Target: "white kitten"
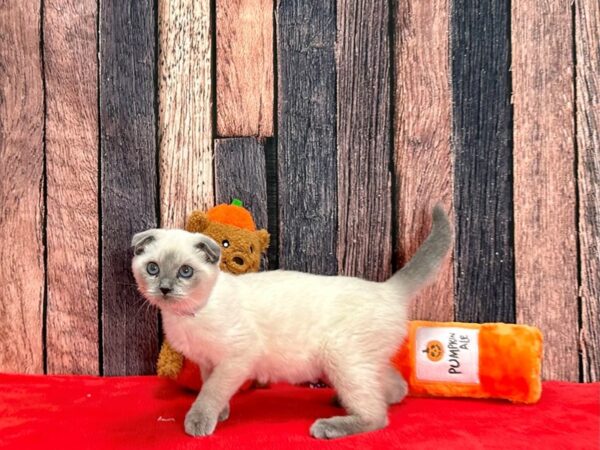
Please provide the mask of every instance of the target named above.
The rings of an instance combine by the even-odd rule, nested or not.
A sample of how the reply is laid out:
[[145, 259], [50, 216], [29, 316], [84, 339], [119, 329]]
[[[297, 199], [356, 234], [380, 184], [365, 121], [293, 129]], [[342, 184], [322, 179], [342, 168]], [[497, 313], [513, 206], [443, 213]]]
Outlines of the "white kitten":
[[451, 243], [450, 224], [440, 206], [433, 209], [433, 231], [410, 262], [385, 282], [371, 282], [351, 277], [314, 275], [288, 271], [275, 271], [233, 276], [219, 270], [220, 246], [205, 235], [178, 230], [153, 229], [135, 235], [133, 239], [135, 250], [132, 267], [140, 291], [147, 300], [161, 309], [166, 337], [171, 345], [201, 367], [204, 384], [185, 419], [185, 432], [196, 436], [212, 434], [218, 421], [228, 418], [228, 401], [246, 379], [256, 379], [261, 382], [284, 381], [292, 383], [312, 381], [324, 376], [333, 386], [349, 415], [316, 420], [309, 431], [316, 438], [333, 438], [381, 428], [387, 425], [387, 406], [402, 400], [407, 391], [406, 381], [390, 366], [390, 359], [397, 350], [406, 333], [406, 311], [408, 300], [437, 270]]

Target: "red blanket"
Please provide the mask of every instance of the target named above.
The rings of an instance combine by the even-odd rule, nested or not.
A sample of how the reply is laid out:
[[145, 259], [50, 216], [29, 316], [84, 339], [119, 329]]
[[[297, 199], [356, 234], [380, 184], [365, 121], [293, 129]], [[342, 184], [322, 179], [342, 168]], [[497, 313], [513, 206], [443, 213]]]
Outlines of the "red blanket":
[[184, 434], [182, 420], [194, 397], [166, 381], [153, 377], [137, 377], [115, 378], [0, 375], [0, 447], [13, 449], [85, 449], [89, 448], [124, 449], [162, 448], [171, 449], [285, 449], [289, 448], [350, 449], [495, 449], [600, 449], [600, 384], [545, 383], [541, 402], [531, 406], [514, 405], [503, 401], [410, 398], [390, 409], [390, 426], [384, 430], [331, 441], [318, 441], [308, 436], [309, 425], [317, 418], [343, 413], [329, 404], [332, 393], [330, 389], [313, 389], [281, 385], [237, 395], [232, 402], [230, 419], [218, 426], [215, 434], [207, 438], [193, 438]]

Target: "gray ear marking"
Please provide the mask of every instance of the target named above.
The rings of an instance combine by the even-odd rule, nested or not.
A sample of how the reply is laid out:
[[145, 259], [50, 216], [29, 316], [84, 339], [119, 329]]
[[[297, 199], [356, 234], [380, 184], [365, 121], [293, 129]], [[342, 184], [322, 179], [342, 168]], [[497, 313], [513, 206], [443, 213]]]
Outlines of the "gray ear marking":
[[203, 252], [205, 254], [207, 262], [211, 264], [215, 264], [219, 262], [221, 251], [220, 246], [212, 239], [206, 236], [201, 235], [201, 239], [199, 243], [196, 244], [196, 248]]
[[152, 242], [156, 240], [156, 229], [151, 229], [135, 234], [132, 239], [132, 246], [134, 249], [134, 253], [136, 256], [142, 254], [146, 246]]

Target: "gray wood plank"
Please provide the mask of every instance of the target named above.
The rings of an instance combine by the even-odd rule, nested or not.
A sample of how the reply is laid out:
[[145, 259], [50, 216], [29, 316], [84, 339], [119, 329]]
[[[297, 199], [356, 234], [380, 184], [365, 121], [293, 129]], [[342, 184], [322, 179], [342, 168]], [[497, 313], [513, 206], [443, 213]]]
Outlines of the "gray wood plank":
[[276, 11], [277, 23], [277, 55], [278, 103], [277, 107], [278, 129], [278, 172], [280, 236], [279, 267], [286, 269], [292, 269], [324, 274], [337, 274], [337, 197], [336, 106], [335, 93], [336, 87], [334, 46], [336, 34], [335, 0], [325, 0], [318, 2], [310, 0], [280, 0]]
[[338, 218], [337, 260], [340, 273], [372, 280], [385, 280], [391, 273], [392, 240], [391, 235], [391, 209], [390, 134], [391, 119], [390, 110], [390, 47], [388, 36], [389, 9], [387, 0], [338, 0], [337, 7], [337, 116]]
[[469, 322], [515, 322], [515, 284], [514, 277], [512, 163], [512, 123], [510, 97], [510, 35], [509, 31], [510, 5], [509, 0], [492, 0], [484, 2], [473, 2], [466, 0], [455, 0], [451, 10], [451, 75], [453, 107], [454, 197], [456, 230], [455, 239], [455, 314], [457, 320]]
[[576, 83], [577, 112], [576, 119], [578, 157], [579, 203], [579, 225], [581, 272], [581, 322], [580, 349], [582, 360], [582, 379], [586, 382], [600, 382], [600, 59], [597, 52], [600, 47], [600, 3], [596, 0], [578, 0], [575, 4], [575, 42], [577, 66]]
[[155, 17], [152, 1], [123, 2], [116, 0], [103, 0], [101, 5], [100, 30], [101, 41], [100, 72], [101, 163], [102, 265], [102, 317], [103, 367], [105, 375], [149, 374], [154, 372], [158, 346], [158, 320], [156, 310], [146, 307], [136, 290], [130, 268], [132, 254], [130, 248], [131, 237], [136, 232], [157, 226], [155, 91], [156, 86], [155, 73]]
[[265, 149], [264, 143], [254, 138], [233, 138], [215, 139], [215, 178], [216, 204], [224, 203], [229, 204], [234, 199], [242, 200], [244, 208], [251, 212], [258, 229], [268, 227], [266, 176]]

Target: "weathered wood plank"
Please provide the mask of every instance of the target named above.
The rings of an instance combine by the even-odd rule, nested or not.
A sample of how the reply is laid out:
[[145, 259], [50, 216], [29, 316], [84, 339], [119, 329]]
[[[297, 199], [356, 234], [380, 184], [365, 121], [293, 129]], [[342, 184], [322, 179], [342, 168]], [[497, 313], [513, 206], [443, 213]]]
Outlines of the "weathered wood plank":
[[391, 217], [390, 128], [391, 123], [390, 106], [390, 46], [388, 38], [388, 25], [390, 14], [387, 0], [337, 0], [337, 27], [338, 33], [336, 54], [337, 66], [337, 98], [338, 236], [337, 255], [339, 272], [346, 275], [357, 276], [373, 280], [385, 280], [391, 273], [392, 240], [391, 235]]
[[455, 0], [451, 9], [451, 62], [454, 169], [455, 235], [455, 315], [457, 320], [471, 322], [515, 322], [514, 300], [515, 290], [514, 276], [513, 219], [510, 82], [509, 39], [509, 0], [492, 0], [484, 2], [473, 2], [466, 0]]
[[574, 168], [574, 105], [572, 47], [571, 7], [568, 2], [554, 0], [541, 3], [534, 0], [522, 0], [512, 3], [512, 60], [514, 119], [514, 145], [515, 251], [517, 299], [516, 306], [518, 322], [539, 326], [544, 334], [545, 348], [543, 378], [578, 381], [577, 331], [578, 327], [577, 296], [577, 275]]
[[258, 228], [266, 229], [268, 225], [266, 179], [265, 143], [252, 138], [215, 139], [215, 174], [216, 204], [223, 203], [229, 204], [235, 197], [243, 202], [243, 206], [250, 211]]
[[188, 214], [191, 210], [198, 209], [207, 210], [214, 203], [212, 155], [211, 46], [210, 21], [210, 0], [191, 1], [181, 0], [158, 0], [159, 36], [159, 114], [161, 226], [183, 228]]
[[44, 249], [42, 234], [44, 207], [43, 168], [43, 91], [40, 46], [40, 0], [8, 0], [0, 4], [0, 109], [0, 259], [2, 266], [0, 273], [0, 282], [3, 288], [0, 294], [0, 372], [42, 373], [44, 369], [42, 323], [45, 284]]
[[600, 47], [600, 34], [598, 26], [600, 22], [600, 4], [594, 0], [578, 0], [575, 4], [576, 69], [577, 125], [577, 143], [579, 158], [578, 170], [579, 190], [579, 225], [581, 268], [581, 325], [580, 346], [582, 358], [582, 377], [585, 382], [600, 381], [600, 59], [598, 54]]
[[316, 3], [309, 0], [280, 0], [277, 9], [278, 131], [278, 164], [280, 243], [279, 266], [283, 268], [326, 274], [337, 274], [337, 222], [336, 111], [335, 94], [336, 90], [334, 46], [336, 34], [335, 0], [326, 0]]
[[44, 52], [46, 88], [46, 166], [47, 188], [47, 292], [46, 346], [48, 373], [99, 374], [98, 304], [98, 181], [97, 28], [97, 0], [46, 0], [44, 6]]
[[102, 0], [100, 23], [101, 48], [100, 61], [100, 82], [102, 229], [102, 326], [104, 375], [147, 374], [153, 372], [158, 351], [158, 323], [156, 310], [145, 307], [143, 300], [136, 291], [130, 268], [131, 257], [130, 244], [132, 234], [157, 225], [155, 100], [155, 24], [152, 1], [142, 0], [130, 3], [113, 0]]
[[[398, 267], [405, 265], [431, 230], [431, 211], [437, 202], [443, 202], [452, 214], [453, 178], [450, 142], [451, 130], [451, 109], [448, 50], [449, 0], [436, 0], [432, 3], [413, 0], [407, 2], [393, 1], [395, 38], [394, 49], [395, 75], [394, 96], [394, 164], [396, 184], [395, 189], [395, 223], [398, 246]], [[454, 303], [452, 258], [448, 257], [435, 283], [427, 288], [414, 299], [411, 308], [410, 317], [416, 319], [445, 321], [454, 320]]]
[[225, 137], [236, 136], [253, 136], [268, 137], [273, 135], [273, 102], [274, 92], [273, 69], [273, 0], [216, 0], [216, 60], [217, 135]]

